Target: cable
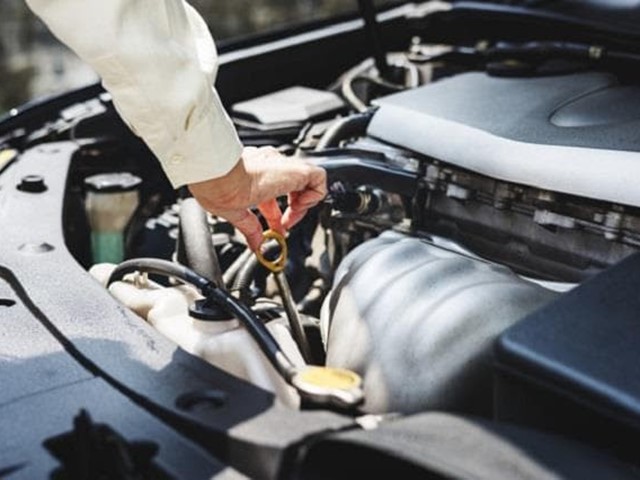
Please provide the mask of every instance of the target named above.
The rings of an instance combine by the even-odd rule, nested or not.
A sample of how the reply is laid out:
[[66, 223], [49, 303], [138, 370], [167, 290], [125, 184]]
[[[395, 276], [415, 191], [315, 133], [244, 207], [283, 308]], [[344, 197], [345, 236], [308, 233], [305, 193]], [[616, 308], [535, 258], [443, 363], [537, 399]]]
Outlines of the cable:
[[195, 287], [204, 294], [211, 288], [215, 288], [214, 284], [209, 280], [186, 267], [166, 260], [151, 258], [141, 258], [124, 261], [116, 267], [109, 278], [107, 284], [107, 288], [114, 282], [122, 280], [126, 275], [137, 272], [156, 274], [175, 278], [185, 283]]
[[250, 334], [261, 348], [271, 363], [289, 384], [296, 372], [296, 368], [280, 348], [277, 342], [274, 338], [250, 309], [241, 303], [227, 292], [214, 287], [206, 297], [210, 299], [217, 305], [235, 317], [244, 324]]
[[373, 114], [372, 110], [367, 112], [355, 114], [347, 117], [342, 118], [334, 122], [327, 130], [319, 141], [315, 149], [317, 152], [328, 148], [337, 147], [341, 141], [350, 138], [363, 135], [372, 119]]
[[415, 88], [421, 84], [422, 76], [419, 67], [410, 61], [404, 53], [389, 53], [388, 56], [390, 65], [397, 71], [401, 68], [405, 73], [405, 77], [403, 83], [395, 83], [390, 81], [376, 70], [374, 62], [371, 58], [365, 60], [345, 73], [340, 84], [340, 92], [349, 105], [357, 112], [362, 113], [366, 112], [369, 108], [366, 102], [359, 98], [354, 89], [354, 83], [359, 80], [364, 80], [392, 90], [399, 90]]
[[382, 79], [369, 75], [361, 75], [354, 78], [352, 82], [360, 81], [367, 82], [379, 87], [389, 90], [393, 92], [399, 92], [405, 90], [405, 87], [397, 84], [392, 83]]
[[169, 261], [152, 258], [140, 258], [126, 261], [117, 266], [111, 275], [107, 283], [107, 288], [113, 283], [121, 280], [128, 274], [136, 272], [157, 274], [172, 277], [195, 287], [209, 300], [242, 323], [271, 363], [289, 384], [297, 370], [281, 349], [277, 342], [263, 324], [250, 309], [241, 303], [229, 293], [219, 288], [212, 282], [186, 267]]
[[335, 149], [322, 152], [310, 152], [306, 154], [310, 161], [326, 170], [329, 184], [339, 181], [363, 185], [374, 185], [388, 192], [409, 196], [413, 195], [417, 191], [418, 179], [417, 173], [393, 166], [388, 163], [374, 157], [374, 152], [366, 152], [356, 153], [352, 150]]
[[[244, 290], [249, 288], [254, 279], [255, 273], [260, 264], [256, 256], [252, 254], [249, 259], [244, 264], [237, 274], [233, 284], [232, 290]], [[263, 246], [264, 250], [262, 254], [264, 257], [269, 258], [275, 255], [279, 250], [279, 245], [275, 242], [269, 242]]]
[[205, 297], [206, 301], [210, 301], [241, 322], [256, 342], [261, 350], [286, 383], [294, 387], [303, 398], [316, 405], [332, 406], [341, 409], [353, 409], [363, 401], [362, 379], [355, 373], [347, 370], [315, 366], [296, 367], [283, 352], [269, 331], [251, 310], [226, 291], [217, 287], [212, 282], [186, 267], [164, 260], [149, 258], [124, 261], [112, 273], [107, 283], [107, 287], [114, 282], [122, 280], [125, 275], [135, 272], [150, 273], [170, 276], [194, 286], [200, 290]]
[[554, 57], [558, 58], [577, 59], [599, 64], [622, 63], [630, 66], [640, 64], [640, 55], [635, 53], [608, 49], [603, 46], [568, 42], [546, 41], [538, 41], [523, 43], [513, 43], [501, 42], [478, 53], [491, 60], [501, 60], [513, 58], [528, 60], [542, 60]]
[[238, 257], [226, 270], [223, 275], [223, 282], [227, 288], [232, 288], [234, 280], [240, 270], [245, 264], [253, 255], [252, 249], [246, 248]]

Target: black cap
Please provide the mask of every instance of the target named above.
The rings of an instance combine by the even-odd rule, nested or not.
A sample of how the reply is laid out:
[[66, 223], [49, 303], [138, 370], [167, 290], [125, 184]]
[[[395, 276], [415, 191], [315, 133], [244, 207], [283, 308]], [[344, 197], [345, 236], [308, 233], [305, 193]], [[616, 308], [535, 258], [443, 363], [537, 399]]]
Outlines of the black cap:
[[189, 307], [189, 315], [193, 318], [204, 321], [212, 322], [227, 321], [231, 319], [228, 313], [227, 313], [214, 303], [205, 299], [194, 301], [194, 303]]
[[24, 192], [33, 193], [41, 193], [47, 190], [47, 187], [42, 176], [38, 175], [27, 175], [22, 178], [20, 183], [18, 184], [17, 189]]

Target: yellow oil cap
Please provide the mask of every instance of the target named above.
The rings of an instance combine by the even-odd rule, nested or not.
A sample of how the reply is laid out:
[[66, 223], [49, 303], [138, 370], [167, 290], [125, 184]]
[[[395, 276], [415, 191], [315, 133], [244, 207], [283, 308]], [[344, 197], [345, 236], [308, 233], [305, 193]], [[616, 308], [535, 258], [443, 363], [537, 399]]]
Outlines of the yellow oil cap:
[[357, 374], [349, 370], [325, 367], [310, 367], [300, 372], [299, 380], [308, 384], [322, 388], [348, 390], [361, 387], [362, 382], [361, 377]]
[[3, 149], [5, 150], [0, 150], [0, 171], [10, 163], [17, 157], [18, 153], [16, 150], [12, 149]]
[[315, 403], [326, 404], [332, 404], [341, 407], [354, 407], [363, 401], [362, 380], [358, 374], [352, 371], [343, 369], [327, 367], [313, 366], [306, 366], [297, 371], [292, 379], [292, 383], [301, 395]]

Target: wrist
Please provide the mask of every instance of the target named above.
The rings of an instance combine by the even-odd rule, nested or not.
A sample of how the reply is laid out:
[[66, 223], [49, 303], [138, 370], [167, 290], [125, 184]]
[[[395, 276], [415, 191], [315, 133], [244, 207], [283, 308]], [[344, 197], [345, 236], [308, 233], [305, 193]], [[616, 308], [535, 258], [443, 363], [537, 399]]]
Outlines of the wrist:
[[195, 198], [201, 203], [204, 208], [213, 213], [236, 208], [241, 208], [249, 200], [252, 189], [252, 180], [251, 176], [247, 171], [244, 161], [241, 157], [229, 172], [222, 176], [210, 179], [200, 182], [195, 182], [188, 185], [189, 189]]

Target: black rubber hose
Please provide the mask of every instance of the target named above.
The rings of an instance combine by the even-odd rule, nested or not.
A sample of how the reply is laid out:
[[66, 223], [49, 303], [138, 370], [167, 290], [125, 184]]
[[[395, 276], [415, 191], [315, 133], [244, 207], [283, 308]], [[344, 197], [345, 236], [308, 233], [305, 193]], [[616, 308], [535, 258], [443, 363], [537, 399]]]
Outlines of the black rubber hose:
[[373, 116], [373, 111], [366, 112], [357, 114], [342, 118], [334, 122], [327, 130], [319, 141], [315, 149], [316, 151], [320, 151], [329, 148], [337, 147], [341, 141], [355, 137], [364, 136]]
[[122, 280], [125, 275], [136, 272], [150, 273], [173, 277], [183, 282], [194, 286], [208, 299], [241, 322], [277, 371], [278, 371], [288, 383], [295, 372], [295, 367], [280, 348], [276, 340], [252, 311], [227, 292], [217, 287], [214, 283], [187, 267], [165, 260], [150, 258], [140, 258], [126, 261], [117, 266], [109, 278], [107, 287], [113, 283]]
[[514, 58], [525, 59], [529, 58], [538, 59], [543, 59], [552, 57], [575, 58], [589, 60], [592, 47], [588, 45], [565, 42], [530, 42], [522, 44], [500, 43], [482, 52], [488, 58], [495, 60]]
[[223, 275], [223, 279], [224, 283], [227, 288], [233, 288], [233, 283], [238, 273], [248, 260], [254, 255], [252, 251], [248, 248], [241, 253], [238, 257], [226, 270]]
[[272, 335], [250, 309], [236, 299], [227, 292], [217, 288], [214, 288], [205, 296], [221, 308], [238, 319], [246, 328], [249, 333], [259, 345], [271, 363], [289, 384], [296, 371], [296, 369], [292, 363], [286, 356]]
[[255, 254], [247, 259], [238, 272], [235, 278], [231, 289], [235, 291], [239, 290], [242, 291], [249, 288], [254, 278], [255, 273], [256, 269], [260, 266], [260, 264]]
[[[244, 290], [249, 288], [254, 279], [256, 271], [260, 266], [260, 263], [255, 255], [251, 255], [238, 272], [234, 280], [232, 290]], [[264, 247], [263, 256], [266, 258], [271, 258], [271, 256], [276, 254], [279, 249], [278, 243], [269, 243]]]
[[186, 198], [180, 204], [179, 218], [180, 222], [180, 244], [183, 250], [178, 257], [179, 261], [183, 262], [199, 274], [209, 279], [221, 288], [225, 287], [220, 266], [213, 243], [206, 212], [200, 205], [195, 198]]
[[630, 52], [610, 50], [601, 46], [566, 42], [531, 42], [520, 44], [500, 43], [480, 53], [487, 58], [497, 60], [514, 58], [521, 59], [544, 59], [554, 57], [577, 59], [604, 64], [613, 63], [636, 65], [640, 63], [640, 55]]
[[354, 156], [348, 151], [342, 152], [331, 152], [331, 155], [321, 155], [321, 152], [317, 152], [310, 156], [309, 160], [326, 170], [329, 184], [337, 181], [341, 181], [359, 185], [372, 185], [388, 192], [408, 196], [415, 194], [417, 190], [417, 173], [398, 168], [378, 159], [373, 155], [362, 155]]
[[185, 266], [168, 261], [154, 258], [139, 258], [125, 261], [118, 265], [111, 274], [107, 283], [107, 288], [113, 283], [121, 280], [128, 274], [138, 272], [156, 274], [176, 278], [184, 283], [192, 285], [204, 294], [204, 292], [209, 290], [213, 284], [211, 281]]

